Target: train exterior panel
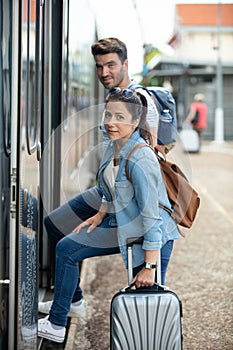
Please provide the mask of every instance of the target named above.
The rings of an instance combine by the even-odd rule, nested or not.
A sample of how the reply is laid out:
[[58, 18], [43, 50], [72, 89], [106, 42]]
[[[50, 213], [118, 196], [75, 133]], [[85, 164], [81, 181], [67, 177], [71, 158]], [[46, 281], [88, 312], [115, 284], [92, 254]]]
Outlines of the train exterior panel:
[[[75, 188], [81, 167], [89, 151], [94, 149], [100, 140], [99, 123], [99, 107], [89, 108], [98, 103], [100, 89], [96, 80], [92, 55], [89, 48], [96, 38], [95, 21], [86, 1], [82, 0], [45, 1], [33, 0], [10, 1], [0, 0], [1, 21], [0, 89], [1, 93], [0, 110], [0, 163], [1, 167], [0, 184], [1, 197], [0, 210], [0, 349], [37, 349], [39, 345], [37, 335], [38, 301], [53, 284], [53, 257], [50, 252], [47, 236], [43, 226], [43, 217], [50, 211], [77, 193], [79, 189]], [[96, 168], [89, 169], [90, 160], [87, 160], [85, 169], [88, 174], [95, 172]], [[84, 187], [88, 187], [92, 181], [92, 176], [83, 175], [89, 180], [82, 182]]]

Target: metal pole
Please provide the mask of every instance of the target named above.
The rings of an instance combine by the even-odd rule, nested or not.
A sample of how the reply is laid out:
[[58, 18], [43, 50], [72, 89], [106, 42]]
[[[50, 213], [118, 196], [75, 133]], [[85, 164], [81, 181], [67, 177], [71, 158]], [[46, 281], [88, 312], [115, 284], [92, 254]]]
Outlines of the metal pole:
[[217, 19], [217, 56], [216, 77], [216, 96], [217, 104], [215, 112], [215, 137], [214, 141], [217, 143], [223, 143], [224, 141], [224, 120], [223, 99], [223, 85], [222, 72], [221, 51], [221, 32], [220, 34], [221, 26], [221, 0], [219, 0], [218, 6]]

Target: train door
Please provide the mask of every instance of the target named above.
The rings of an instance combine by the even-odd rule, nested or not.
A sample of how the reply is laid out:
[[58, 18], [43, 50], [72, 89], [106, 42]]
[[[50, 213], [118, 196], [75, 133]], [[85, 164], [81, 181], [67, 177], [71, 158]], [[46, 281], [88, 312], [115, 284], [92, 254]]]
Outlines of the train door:
[[[92, 44], [96, 39], [96, 33], [95, 20], [87, 0], [63, 0], [53, 2], [49, 9], [49, 1], [45, 1], [45, 14], [44, 21], [46, 36], [43, 44], [44, 50], [44, 65], [46, 69], [46, 78], [50, 83], [45, 86], [43, 100], [44, 109], [43, 114], [46, 123], [43, 128], [41, 174], [41, 196], [43, 204], [44, 216], [67, 201], [78, 193], [79, 189], [76, 179], [81, 162], [89, 148], [94, 148], [97, 142], [95, 136], [98, 128], [97, 115], [102, 115], [95, 110], [98, 108], [89, 108], [98, 102], [98, 92], [96, 86], [96, 77], [93, 58], [90, 49]], [[50, 251], [47, 233], [44, 229], [40, 239], [40, 288], [52, 289], [54, 284], [54, 261], [53, 252]], [[90, 175], [91, 171], [85, 166], [85, 172], [82, 178], [82, 185], [88, 187], [92, 180]], [[59, 226], [59, 220], [53, 223]]]
[[42, 44], [43, 2], [38, 0], [23, 0], [18, 2], [13, 2], [12, 13], [12, 57], [11, 128], [11, 201], [9, 267], [10, 274], [9, 295], [9, 304], [8, 349], [37, 349], [37, 316], [38, 294], [38, 243], [39, 183], [40, 137], [42, 70]]

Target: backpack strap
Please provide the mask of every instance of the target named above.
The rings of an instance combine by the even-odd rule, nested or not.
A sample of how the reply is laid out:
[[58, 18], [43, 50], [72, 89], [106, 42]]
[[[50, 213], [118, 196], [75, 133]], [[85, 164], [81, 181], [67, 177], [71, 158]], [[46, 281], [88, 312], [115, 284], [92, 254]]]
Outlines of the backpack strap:
[[[158, 159], [160, 158], [161, 160], [166, 161], [166, 157], [164, 153], [162, 148], [159, 148], [161, 147], [157, 145], [154, 149], [149, 145], [145, 143], [140, 143], [135, 146], [134, 146], [128, 155], [127, 159], [126, 160], [125, 169], [127, 180], [132, 183], [132, 182], [129, 176], [128, 165], [130, 158], [134, 152], [138, 149], [142, 147], [150, 147], [156, 155]], [[168, 208], [163, 205], [164, 204], [159, 203], [159, 207], [163, 209], [169, 213], [171, 216], [172, 212], [169, 208]]]
[[140, 88], [146, 91], [152, 100], [158, 110], [157, 102], [153, 94], [154, 93], [151, 93], [149, 89], [146, 87], [142, 85], [134, 83], [132, 83], [126, 88], [133, 89], [138, 89]]
[[140, 143], [136, 145], [132, 148], [132, 149], [128, 155], [126, 160], [125, 169], [127, 180], [131, 182], [129, 175], [128, 166], [129, 161], [133, 153], [138, 149], [142, 147], [146, 147], [146, 146], [151, 148], [154, 153], [156, 154], [157, 158], [163, 160], [161, 161], [166, 161], [166, 156], [164, 152], [164, 150], [161, 146], [157, 145], [153, 148], [148, 144], [144, 143]]
[[135, 89], [135, 90], [140, 88], [146, 91], [147, 91], [147, 92], [150, 96], [150, 98], [151, 96], [153, 101], [154, 101], [153, 94], [151, 94], [147, 87], [143, 86], [144, 85], [137, 84], [132, 82], [127, 88], [130, 89]]
[[147, 89], [145, 87], [139, 84], [132, 82], [127, 86], [127, 89], [135, 89], [140, 88]]
[[151, 147], [148, 144], [144, 143], [140, 143], [136, 145], [132, 148], [132, 149], [128, 155], [126, 160], [125, 169], [127, 180], [131, 182], [131, 180], [129, 176], [128, 167], [129, 160], [133, 153], [138, 149], [142, 147], [146, 147], [144, 146]]

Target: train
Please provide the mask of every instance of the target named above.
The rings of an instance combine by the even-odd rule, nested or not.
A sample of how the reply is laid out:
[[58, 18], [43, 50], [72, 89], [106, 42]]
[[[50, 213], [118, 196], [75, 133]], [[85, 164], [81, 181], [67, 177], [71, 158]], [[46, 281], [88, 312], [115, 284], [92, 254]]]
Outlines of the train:
[[46, 214], [80, 191], [91, 185], [95, 178], [98, 147], [101, 138], [99, 124], [104, 92], [97, 79], [91, 49], [91, 45], [97, 38], [95, 17], [90, 9], [88, 1], [78, 0], [49, 1], [39, 0], [0, 0], [1, 13], [0, 20], [1, 41], [0, 70], [0, 89], [1, 93], [0, 112], [0, 168], [0, 189], [1, 193], [0, 212], [0, 349], [38, 349], [37, 330], [38, 302], [53, 284], [53, 258], [50, 251], [48, 239], [43, 224], [43, 219]]
[[[90, 46], [103, 35], [112, 36], [99, 25], [93, 7], [98, 8], [99, 1], [89, 0], [0, 0], [0, 34], [1, 38], [0, 57], [0, 187], [1, 194], [0, 209], [0, 349], [18, 350], [25, 349], [35, 350], [39, 348], [37, 333], [38, 301], [43, 299], [45, 294], [53, 288], [54, 278], [54, 262], [43, 220], [48, 213], [71, 198], [94, 184], [102, 149], [102, 133], [100, 129], [104, 100], [106, 92], [98, 80]], [[177, 97], [177, 90], [186, 91], [191, 95], [196, 84], [186, 89], [188, 79], [186, 66], [181, 69], [179, 63], [173, 67], [180, 68], [174, 71], [172, 64], [169, 70], [166, 61], [161, 71], [155, 71], [150, 73], [154, 85], [161, 85], [164, 77], [172, 75], [179, 109], [185, 110], [181, 101], [186, 95], [181, 93]], [[135, 20], [132, 26], [119, 20], [119, 25], [124, 31], [124, 40], [128, 47], [135, 44], [140, 35], [140, 23]], [[141, 56], [143, 64], [143, 44], [139, 54], [139, 45], [129, 61], [135, 63]], [[209, 85], [209, 76], [206, 77], [207, 88], [213, 90], [213, 85]], [[119, 10], [126, 11], [128, 18], [132, 18], [126, 7]], [[128, 0], [128, 4], [133, 8], [136, 2]], [[115, 24], [114, 33], [119, 28]], [[98, 12], [103, 12], [100, 6]]]

